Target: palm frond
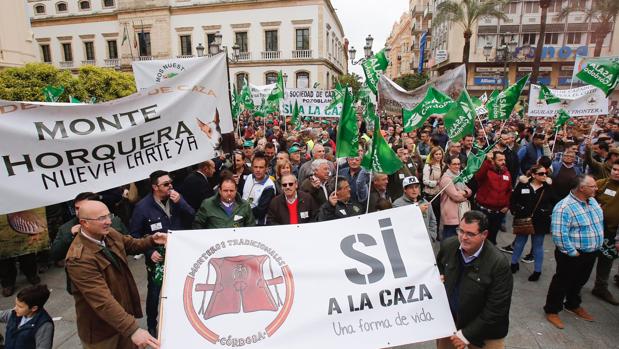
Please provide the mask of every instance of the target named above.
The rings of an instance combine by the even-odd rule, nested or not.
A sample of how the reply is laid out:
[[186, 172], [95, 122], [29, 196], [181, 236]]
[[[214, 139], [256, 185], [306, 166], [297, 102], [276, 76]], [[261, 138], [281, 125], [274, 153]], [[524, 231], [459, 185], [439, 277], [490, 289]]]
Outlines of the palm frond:
[[445, 22], [462, 22], [464, 13], [463, 15], [462, 7], [457, 3], [453, 1], [447, 1], [442, 3], [437, 6], [437, 13], [433, 20], [433, 24], [439, 25]]

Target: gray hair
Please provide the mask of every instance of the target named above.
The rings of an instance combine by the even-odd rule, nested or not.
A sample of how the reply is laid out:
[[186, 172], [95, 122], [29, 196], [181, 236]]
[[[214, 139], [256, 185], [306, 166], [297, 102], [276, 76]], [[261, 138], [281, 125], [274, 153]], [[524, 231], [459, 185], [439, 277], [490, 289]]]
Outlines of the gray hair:
[[329, 161], [325, 159], [315, 159], [311, 164], [311, 169], [312, 171], [316, 171], [319, 167], [325, 164], [329, 165]]

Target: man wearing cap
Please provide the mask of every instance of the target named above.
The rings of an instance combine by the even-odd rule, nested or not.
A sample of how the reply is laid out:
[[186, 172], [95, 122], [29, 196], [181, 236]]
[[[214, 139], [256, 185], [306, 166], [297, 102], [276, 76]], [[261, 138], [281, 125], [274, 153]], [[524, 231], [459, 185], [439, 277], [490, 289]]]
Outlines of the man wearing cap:
[[243, 154], [245, 158], [247, 166], [250, 167], [251, 165], [251, 160], [253, 156], [254, 150], [254, 142], [251, 140], [245, 140], [243, 143]]
[[296, 176], [298, 176], [299, 170], [302, 164], [301, 154], [301, 150], [298, 144], [299, 143], [293, 143], [293, 144], [288, 150], [289, 158], [292, 165], [292, 173]]
[[420, 182], [417, 177], [413, 176], [403, 178], [402, 184], [404, 194], [393, 202], [393, 207], [399, 207], [409, 205], [414, 205], [419, 206], [423, 216], [425, 225], [432, 240], [434, 240], [437, 235], [437, 223], [432, 209], [428, 209], [429, 203], [425, 200], [421, 194]]
[[298, 191], [297, 179], [293, 174], [282, 176], [281, 185], [283, 189], [283, 193], [276, 196], [270, 203], [267, 219], [267, 225], [295, 224], [306, 223], [314, 221], [318, 210], [318, 206], [313, 199], [308, 193], [302, 191]]

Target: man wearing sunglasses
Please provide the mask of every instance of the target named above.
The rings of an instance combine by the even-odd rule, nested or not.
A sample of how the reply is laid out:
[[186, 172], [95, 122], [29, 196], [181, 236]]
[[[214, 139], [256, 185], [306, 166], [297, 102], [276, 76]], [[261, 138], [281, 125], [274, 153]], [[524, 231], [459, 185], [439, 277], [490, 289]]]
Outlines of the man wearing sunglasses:
[[513, 279], [510, 269], [509, 263], [494, 245], [486, 241], [488, 237], [488, 220], [484, 213], [473, 210], [465, 213], [457, 229], [457, 237], [445, 239], [437, 256], [437, 265], [443, 279], [451, 311], [458, 331], [450, 337], [438, 339], [437, 349], [450, 348], [462, 349], [467, 348], [505, 348], [504, 339], [508, 332]]
[[267, 219], [267, 225], [297, 224], [302, 223], [306, 223], [314, 221], [318, 210], [318, 206], [310, 194], [302, 191], [298, 191], [298, 184], [295, 175], [286, 175], [282, 177], [281, 182], [283, 193], [276, 196], [270, 203]]
[[[173, 182], [168, 172], [159, 170], [150, 174], [151, 193], [137, 203], [130, 221], [130, 232], [133, 237], [138, 238], [161, 232], [166, 233], [170, 230], [179, 230], [191, 228], [188, 222], [192, 222], [195, 211], [173, 187]], [[157, 331], [157, 321], [161, 284], [155, 280], [156, 265], [163, 262], [162, 252], [154, 248], [145, 252], [145, 258], [148, 274], [148, 291], [146, 301], [147, 324], [149, 332], [155, 337]]]

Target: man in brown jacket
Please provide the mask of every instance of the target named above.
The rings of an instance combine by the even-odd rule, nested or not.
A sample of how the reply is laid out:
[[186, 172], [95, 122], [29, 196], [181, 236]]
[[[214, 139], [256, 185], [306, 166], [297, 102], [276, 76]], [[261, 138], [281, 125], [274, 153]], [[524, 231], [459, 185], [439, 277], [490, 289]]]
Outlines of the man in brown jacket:
[[97, 201], [86, 201], [80, 208], [78, 217], [81, 228], [70, 247], [66, 257], [66, 269], [71, 282], [71, 287], [75, 301], [77, 320], [78, 334], [84, 347], [88, 349], [122, 349], [151, 347], [158, 348], [160, 343], [144, 329], [139, 328], [136, 318], [142, 318], [141, 304], [136, 284], [127, 262], [127, 254], [137, 254], [142, 253], [158, 244], [166, 244], [166, 234], [157, 233], [142, 239], [137, 239], [121, 234], [110, 227], [112, 217], [106, 205]]
[[319, 208], [311, 195], [305, 192], [297, 190], [298, 183], [295, 175], [284, 175], [281, 180], [281, 185], [283, 189], [283, 193], [275, 197], [271, 200], [267, 218], [267, 225], [274, 225], [293, 224], [314, 222]]

